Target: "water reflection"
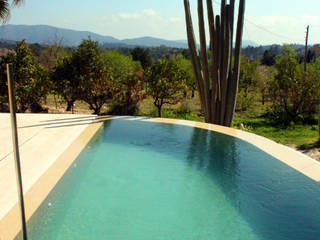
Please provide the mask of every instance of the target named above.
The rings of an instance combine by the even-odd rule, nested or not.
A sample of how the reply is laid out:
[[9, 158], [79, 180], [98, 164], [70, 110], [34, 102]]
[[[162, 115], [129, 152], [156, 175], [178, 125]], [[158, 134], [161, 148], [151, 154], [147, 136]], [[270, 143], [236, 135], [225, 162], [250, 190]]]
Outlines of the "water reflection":
[[220, 185], [221, 189], [227, 197], [232, 205], [251, 226], [251, 227], [261, 239], [307, 239], [314, 240], [319, 239], [320, 233], [320, 192], [319, 188], [320, 184], [313, 181], [252, 145], [246, 142], [232, 137], [217, 133], [195, 128], [192, 135], [187, 153], [187, 158], [188, 164], [199, 169], [204, 172]]

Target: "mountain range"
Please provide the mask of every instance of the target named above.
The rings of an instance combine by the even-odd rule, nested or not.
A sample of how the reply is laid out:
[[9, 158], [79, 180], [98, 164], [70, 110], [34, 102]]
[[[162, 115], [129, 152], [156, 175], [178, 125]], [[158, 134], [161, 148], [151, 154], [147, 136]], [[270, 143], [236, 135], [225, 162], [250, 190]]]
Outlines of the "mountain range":
[[[145, 37], [126, 39], [121, 40], [110, 36], [105, 36], [88, 31], [79, 31], [68, 29], [61, 28], [45, 25], [15, 25], [9, 24], [0, 27], [0, 39], [4, 40], [15, 41], [20, 41], [24, 39], [29, 43], [52, 44], [54, 41], [62, 39], [64, 46], [69, 46], [73, 47], [79, 45], [83, 39], [87, 39], [89, 35], [93, 41], [98, 41], [102, 45], [107, 48], [132, 47], [140, 46], [149, 47], [164, 46], [176, 48], [188, 48], [187, 40], [180, 40], [174, 41], [151, 37]], [[251, 41], [243, 40], [243, 47], [249, 46], [257, 46], [259, 45]]]

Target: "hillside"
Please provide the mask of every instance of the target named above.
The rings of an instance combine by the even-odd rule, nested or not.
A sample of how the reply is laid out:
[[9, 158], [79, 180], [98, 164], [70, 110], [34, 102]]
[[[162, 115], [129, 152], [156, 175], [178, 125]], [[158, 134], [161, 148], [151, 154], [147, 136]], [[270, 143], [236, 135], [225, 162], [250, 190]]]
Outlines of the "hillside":
[[[52, 44], [56, 40], [63, 39], [63, 45], [73, 47], [78, 46], [80, 42], [90, 36], [92, 40], [97, 41], [106, 48], [132, 48], [138, 46], [148, 47], [152, 47], [165, 46], [173, 48], [188, 48], [187, 40], [177, 40], [177, 41], [161, 39], [148, 36], [137, 38], [127, 39], [121, 40], [111, 36], [105, 36], [88, 31], [78, 31], [69, 29], [61, 28], [45, 25], [14, 25], [8, 24], [0, 27], [0, 39], [7, 41], [20, 41], [25, 39], [27, 43]], [[243, 47], [252, 46], [258, 46], [258, 44], [244, 39], [243, 43]]]

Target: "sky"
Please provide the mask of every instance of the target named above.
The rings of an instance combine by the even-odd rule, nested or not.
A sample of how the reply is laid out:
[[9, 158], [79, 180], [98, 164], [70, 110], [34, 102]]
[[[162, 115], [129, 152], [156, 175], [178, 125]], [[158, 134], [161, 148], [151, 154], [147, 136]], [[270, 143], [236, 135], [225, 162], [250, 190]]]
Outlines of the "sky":
[[[71, 29], [89, 31], [104, 35], [112, 36], [121, 39], [148, 36], [157, 37], [172, 40], [181, 40], [186, 39], [185, 21], [183, 0], [56, 0], [52, 1], [36, 0], [25, 0], [24, 4], [13, 9], [8, 24], [18, 24], [35, 25], [42, 24]], [[304, 44], [305, 40], [306, 25], [310, 25], [310, 31], [309, 44], [320, 43], [320, 0], [246, 0], [246, 7], [244, 33], [243, 40], [251, 40], [261, 45], [270, 44], [274, 44], [293, 43]], [[194, 25], [197, 25], [197, 0], [189, 0], [193, 17]], [[219, 4], [220, 0], [213, 0], [215, 14], [219, 14]]]

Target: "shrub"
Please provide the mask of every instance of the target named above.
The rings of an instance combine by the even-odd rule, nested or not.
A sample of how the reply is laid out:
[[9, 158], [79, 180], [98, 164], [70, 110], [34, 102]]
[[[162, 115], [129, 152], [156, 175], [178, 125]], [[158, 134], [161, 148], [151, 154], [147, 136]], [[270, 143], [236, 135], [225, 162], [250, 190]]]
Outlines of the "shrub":
[[[277, 58], [275, 66], [276, 72], [274, 79], [271, 82], [269, 90], [273, 105], [271, 109], [271, 114], [276, 120], [280, 119], [285, 124], [311, 118], [315, 112], [316, 106], [319, 102], [319, 98], [320, 78], [319, 74], [316, 70], [316, 64], [309, 64], [307, 72], [304, 71], [303, 65], [297, 63], [297, 53], [292, 49], [286, 46], [285, 45], [283, 55]], [[279, 114], [278, 118], [275, 114]]]

